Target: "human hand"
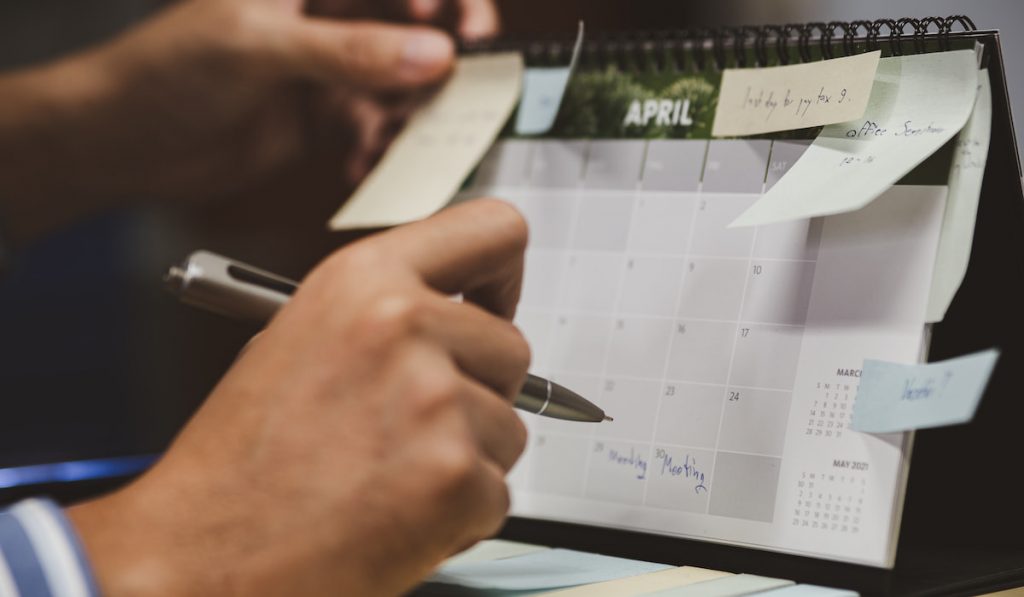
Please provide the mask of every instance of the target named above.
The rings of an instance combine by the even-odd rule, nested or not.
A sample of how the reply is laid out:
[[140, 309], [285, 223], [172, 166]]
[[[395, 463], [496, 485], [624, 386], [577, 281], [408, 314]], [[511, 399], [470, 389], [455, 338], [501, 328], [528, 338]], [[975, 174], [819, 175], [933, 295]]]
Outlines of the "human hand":
[[[449, 554], [497, 531], [505, 516], [509, 500], [504, 477], [525, 446], [525, 429], [509, 404], [523, 383], [530, 350], [510, 320], [518, 298], [526, 234], [524, 220], [507, 204], [484, 200], [452, 208], [429, 219], [368, 238], [329, 257], [305, 279], [297, 293], [231, 369], [159, 463], [135, 483], [117, 493], [70, 510], [106, 594], [296, 594], [393, 595], [408, 590]], [[462, 292], [463, 304], [448, 298]]]
[[338, 196], [347, 181], [366, 174], [373, 160], [422, 97], [452, 69], [453, 39], [429, 23], [440, 22], [443, 12], [462, 11], [456, 28], [465, 35], [480, 36], [496, 32], [497, 20], [489, 0], [309, 0], [299, 0], [184, 0], [107, 44], [52, 64], [0, 77], [0, 197], [15, 206], [7, 208], [6, 224], [33, 228], [32, 220], [69, 219], [127, 198], [202, 199], [242, 192], [305, 160], [319, 144], [333, 147], [340, 136], [349, 140], [344, 155], [337, 155]]

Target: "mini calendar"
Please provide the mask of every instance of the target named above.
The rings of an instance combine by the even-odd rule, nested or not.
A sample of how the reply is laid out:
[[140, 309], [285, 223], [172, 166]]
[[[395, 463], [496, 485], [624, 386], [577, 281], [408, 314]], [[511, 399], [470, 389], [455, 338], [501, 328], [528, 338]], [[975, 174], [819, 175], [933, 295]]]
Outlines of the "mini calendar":
[[516, 204], [531, 225], [522, 298], [516, 320], [534, 350], [532, 371], [573, 389], [601, 406], [615, 421], [583, 425], [524, 414], [530, 433], [529, 447], [511, 476], [514, 515], [700, 539], [880, 566], [891, 566], [907, 466], [908, 435], [869, 435], [851, 431], [848, 425], [864, 358], [913, 362], [922, 354], [925, 307], [944, 206], [944, 186], [898, 186], [865, 209], [851, 214], [752, 228], [731, 228], [727, 225], [775, 183], [808, 145], [805, 140], [603, 139], [503, 139], [484, 159], [465, 196], [495, 195]]

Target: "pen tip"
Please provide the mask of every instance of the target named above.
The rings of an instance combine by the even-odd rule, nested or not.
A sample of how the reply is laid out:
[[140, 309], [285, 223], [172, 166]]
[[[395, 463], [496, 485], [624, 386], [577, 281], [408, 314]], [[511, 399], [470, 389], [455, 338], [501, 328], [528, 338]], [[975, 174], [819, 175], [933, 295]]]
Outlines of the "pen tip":
[[603, 420], [604, 421], [613, 421], [615, 420], [611, 417], [606, 415], [605, 416]]

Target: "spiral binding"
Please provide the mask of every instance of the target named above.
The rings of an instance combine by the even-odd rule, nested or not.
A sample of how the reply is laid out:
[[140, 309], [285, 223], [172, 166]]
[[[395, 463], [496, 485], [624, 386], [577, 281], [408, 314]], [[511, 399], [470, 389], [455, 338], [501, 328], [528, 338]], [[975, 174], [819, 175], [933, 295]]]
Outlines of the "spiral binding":
[[[731, 66], [740, 67], [809, 62], [816, 59], [814, 52], [827, 59], [886, 48], [892, 55], [924, 52], [930, 43], [941, 50], [949, 50], [951, 35], [978, 30], [973, 21], [965, 15], [942, 17], [819, 22], [797, 24], [690, 29], [673, 31], [634, 32], [591, 35], [584, 44], [580, 58], [581, 68], [604, 68], [613, 64], [622, 69], [646, 69], [703, 70], [709, 66], [721, 69]], [[516, 50], [523, 51], [528, 65], [563, 65], [568, 63], [573, 45], [572, 39], [550, 37], [546, 39], [505, 39], [465, 44], [461, 49], [465, 52]]]

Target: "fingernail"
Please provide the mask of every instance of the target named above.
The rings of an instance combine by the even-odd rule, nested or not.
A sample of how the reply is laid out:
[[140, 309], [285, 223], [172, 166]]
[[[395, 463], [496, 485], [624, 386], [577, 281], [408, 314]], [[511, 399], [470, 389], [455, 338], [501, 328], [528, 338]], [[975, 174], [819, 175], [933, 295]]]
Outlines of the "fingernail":
[[412, 34], [405, 44], [403, 52], [403, 68], [417, 74], [423, 71], [436, 71], [441, 66], [446, 65], [451, 61], [454, 51], [453, 44], [449, 37], [440, 33], [421, 32]]

